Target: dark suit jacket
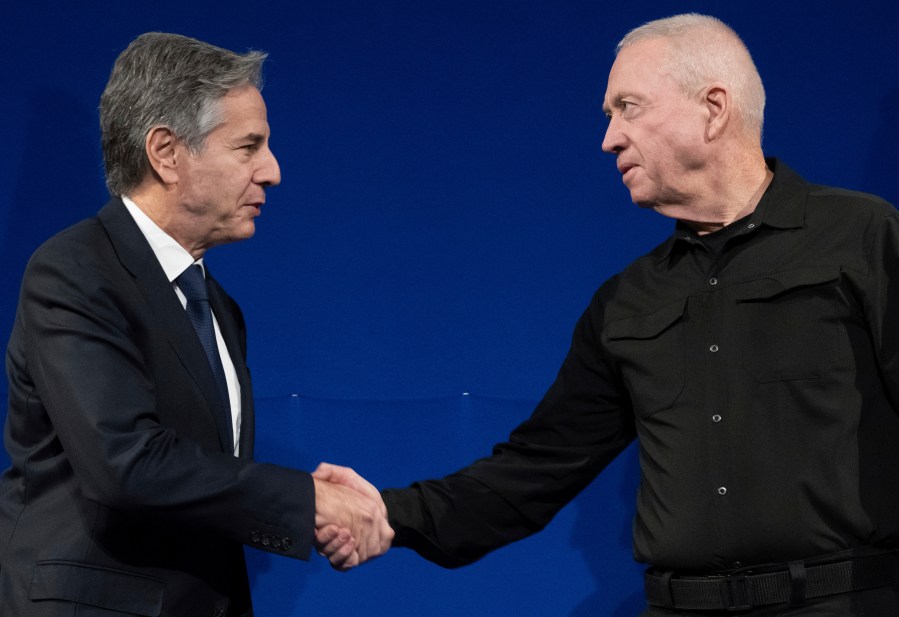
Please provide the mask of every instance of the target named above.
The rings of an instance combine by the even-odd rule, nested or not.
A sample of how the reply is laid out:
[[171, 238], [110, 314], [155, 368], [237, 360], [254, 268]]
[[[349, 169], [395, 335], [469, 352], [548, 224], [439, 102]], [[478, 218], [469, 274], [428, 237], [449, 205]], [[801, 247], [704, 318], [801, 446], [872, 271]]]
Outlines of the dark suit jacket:
[[252, 614], [242, 544], [306, 560], [311, 550], [314, 519], [314, 490], [308, 473], [252, 462], [254, 407], [246, 362], [245, 327], [239, 308], [214, 280], [210, 280], [210, 300], [238, 374], [242, 393], [242, 426], [239, 459], [228, 453], [221, 443], [211, 402], [217, 400], [214, 381], [199, 340], [151, 248], [120, 200], [114, 198], [96, 215], [60, 233], [37, 250], [26, 270], [6, 359], [10, 401], [4, 440], [13, 464], [0, 479], [0, 616], [203, 616]]

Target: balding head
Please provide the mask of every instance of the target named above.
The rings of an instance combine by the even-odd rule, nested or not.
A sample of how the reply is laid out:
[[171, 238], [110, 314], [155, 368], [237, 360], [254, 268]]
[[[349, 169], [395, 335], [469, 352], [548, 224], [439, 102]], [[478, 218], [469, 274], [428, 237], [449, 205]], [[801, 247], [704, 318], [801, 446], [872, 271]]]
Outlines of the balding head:
[[639, 42], [651, 39], [664, 39], [670, 44], [666, 70], [674, 82], [689, 96], [694, 96], [714, 82], [720, 82], [728, 88], [746, 132], [761, 141], [765, 101], [765, 94], [761, 79], [748, 50], [737, 34], [728, 26], [714, 17], [690, 13], [652, 21], [632, 30], [619, 43], [616, 53]]

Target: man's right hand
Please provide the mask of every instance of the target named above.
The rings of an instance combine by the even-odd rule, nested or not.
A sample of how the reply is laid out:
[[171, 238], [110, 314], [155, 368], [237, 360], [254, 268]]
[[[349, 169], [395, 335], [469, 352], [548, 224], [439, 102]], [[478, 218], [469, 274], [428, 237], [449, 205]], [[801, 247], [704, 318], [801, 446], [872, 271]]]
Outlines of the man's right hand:
[[323, 463], [313, 474], [316, 497], [316, 539], [320, 553], [327, 557], [335, 568], [345, 570], [381, 555], [390, 547], [394, 534], [387, 521], [387, 510], [376, 488], [362, 478], [351, 469]]

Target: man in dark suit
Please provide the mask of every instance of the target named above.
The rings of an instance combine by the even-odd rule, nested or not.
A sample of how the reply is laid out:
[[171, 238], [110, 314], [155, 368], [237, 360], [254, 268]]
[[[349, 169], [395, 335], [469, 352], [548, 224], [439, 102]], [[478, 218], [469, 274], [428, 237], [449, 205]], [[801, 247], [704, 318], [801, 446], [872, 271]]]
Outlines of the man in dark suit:
[[104, 159], [112, 200], [96, 215], [58, 234], [35, 252], [26, 269], [7, 358], [10, 398], [4, 441], [13, 464], [0, 478], [0, 614], [39, 616], [184, 615], [252, 615], [242, 545], [307, 560], [318, 528], [322, 539], [354, 537], [343, 549], [351, 563], [383, 552], [392, 539], [383, 504], [299, 471], [253, 462], [253, 398], [245, 356], [245, 326], [238, 306], [205, 270], [204, 253], [212, 246], [251, 237], [267, 188], [280, 183], [280, 169], [268, 145], [269, 129], [259, 86], [263, 53], [241, 55], [178, 35], [151, 33], [137, 38], [117, 59], [100, 105]]

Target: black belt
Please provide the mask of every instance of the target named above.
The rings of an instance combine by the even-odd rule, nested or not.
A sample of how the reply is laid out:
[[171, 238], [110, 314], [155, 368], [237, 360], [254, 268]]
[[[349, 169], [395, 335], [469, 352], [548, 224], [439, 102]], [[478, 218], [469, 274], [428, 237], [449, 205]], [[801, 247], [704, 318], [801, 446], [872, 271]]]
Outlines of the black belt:
[[732, 573], [728, 575], [700, 577], [692, 576], [680, 577], [671, 572], [646, 571], [645, 588], [648, 604], [671, 609], [744, 611], [760, 606], [782, 603], [798, 606], [808, 599], [899, 584], [899, 555], [892, 553], [878, 555], [859, 557], [827, 564], [806, 566], [804, 561], [791, 562], [778, 571], [755, 573], [749, 571]]

